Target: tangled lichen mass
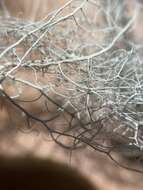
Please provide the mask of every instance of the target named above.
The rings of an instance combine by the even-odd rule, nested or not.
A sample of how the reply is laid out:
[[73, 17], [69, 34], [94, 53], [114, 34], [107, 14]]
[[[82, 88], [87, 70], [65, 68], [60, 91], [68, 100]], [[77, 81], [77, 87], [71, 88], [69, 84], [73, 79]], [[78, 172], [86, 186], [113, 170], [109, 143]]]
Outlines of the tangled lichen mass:
[[[46, 128], [54, 141], [67, 148], [75, 149], [86, 144], [99, 151], [109, 153], [114, 150], [112, 142], [115, 141], [119, 142], [129, 149], [133, 147], [142, 154], [143, 140], [142, 136], [143, 126], [143, 65], [141, 51], [142, 46], [136, 44], [134, 37], [134, 28], [139, 10], [138, 2], [132, 14], [128, 14], [126, 3], [122, 3], [118, 0], [111, 3], [103, 1], [87, 0], [71, 0], [59, 9], [50, 14], [44, 19], [34, 23], [23, 20], [11, 18], [7, 19], [1, 18], [0, 33], [1, 46], [0, 49], [0, 71], [1, 87], [0, 92], [3, 102], [3, 97], [7, 100], [20, 115], [23, 122], [27, 124], [27, 127], [31, 128], [38, 123]], [[40, 114], [33, 112], [30, 108], [25, 106], [25, 103], [34, 105], [41, 104]], [[124, 9], [127, 14], [121, 14]]]

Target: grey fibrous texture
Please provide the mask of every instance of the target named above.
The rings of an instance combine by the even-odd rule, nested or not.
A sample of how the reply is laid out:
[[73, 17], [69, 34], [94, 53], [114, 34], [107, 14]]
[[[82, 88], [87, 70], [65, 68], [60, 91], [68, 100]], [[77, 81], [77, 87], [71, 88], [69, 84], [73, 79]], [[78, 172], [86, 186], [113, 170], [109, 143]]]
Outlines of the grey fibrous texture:
[[[118, 151], [118, 146], [113, 147], [112, 141], [116, 141], [122, 144], [119, 149], [122, 152], [121, 147], [133, 147], [142, 154], [143, 142], [142, 134], [143, 128], [143, 78], [142, 45], [136, 43], [134, 32], [138, 14], [142, 8], [138, 1], [106, 0], [70, 0], [64, 6], [48, 15], [42, 20], [35, 23], [12, 18], [8, 19], [1, 18], [0, 33], [0, 59], [1, 63], [0, 68], [1, 92], [1, 97], [8, 100], [19, 112], [22, 116], [22, 121], [26, 123], [28, 127], [32, 128], [34, 121], [45, 127], [55, 141], [66, 148], [73, 149], [80, 147], [84, 144], [88, 145], [97, 150], [108, 154], [114, 150]], [[29, 111], [21, 102], [26, 102], [30, 105], [31, 102], [36, 104], [40, 99], [42, 102], [44, 116], [39, 115]], [[31, 101], [28, 98], [28, 89], [38, 92], [39, 96]], [[132, 2], [134, 10], [128, 10]], [[13, 88], [10, 90], [6, 89]]]

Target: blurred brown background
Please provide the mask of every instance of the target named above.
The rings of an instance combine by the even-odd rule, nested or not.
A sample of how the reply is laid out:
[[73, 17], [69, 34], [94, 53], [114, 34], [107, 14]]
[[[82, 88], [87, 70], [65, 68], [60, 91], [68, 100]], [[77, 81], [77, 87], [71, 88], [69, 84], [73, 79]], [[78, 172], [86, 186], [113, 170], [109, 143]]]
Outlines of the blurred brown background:
[[65, 0], [23, 0], [1, 0], [2, 7], [3, 7], [7, 14], [18, 17], [25, 18], [32, 20], [42, 19], [45, 16], [51, 11], [52, 11], [64, 4], [67, 1]]

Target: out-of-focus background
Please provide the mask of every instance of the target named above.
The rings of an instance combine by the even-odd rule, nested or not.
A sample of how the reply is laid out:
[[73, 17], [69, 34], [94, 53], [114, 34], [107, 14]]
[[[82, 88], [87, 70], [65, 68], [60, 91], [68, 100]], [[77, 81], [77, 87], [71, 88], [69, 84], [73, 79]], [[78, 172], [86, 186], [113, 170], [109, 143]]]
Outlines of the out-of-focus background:
[[[24, 125], [22, 118], [12, 105], [8, 101], [7, 103], [3, 98], [0, 103], [1, 104], [0, 117], [1, 121], [0, 128], [0, 154], [7, 156], [23, 156], [33, 155], [38, 157], [51, 158], [54, 160], [57, 160], [73, 166], [83, 173], [94, 185], [95, 183], [100, 190], [117, 190], [121, 189], [126, 190], [143, 190], [143, 174], [136, 173], [118, 166], [104, 154], [95, 151], [88, 147], [83, 149], [78, 149], [74, 151], [64, 149], [49, 139], [46, 129], [45, 129], [40, 125], [35, 124], [35, 127], [33, 131], [27, 129], [23, 130], [18, 130], [12, 126], [16, 126], [20, 127]], [[5, 18], [17, 17], [23, 20], [33, 21], [32, 22], [43, 19], [49, 14], [64, 5], [68, 1], [60, 0], [0, 0], [1, 11], [1, 15]], [[143, 39], [143, 26], [142, 11], [138, 16], [134, 30], [133, 28], [135, 41], [142, 43]], [[119, 154], [115, 156], [119, 159], [118, 160], [127, 165], [138, 168], [143, 167], [143, 165], [137, 161], [130, 159], [126, 159]], [[34, 112], [41, 110], [44, 103], [41, 99], [37, 104], [33, 106], [29, 106], [28, 109]], [[132, 14], [134, 6], [135, 1], [129, 0], [127, 2], [129, 10], [128, 15]], [[30, 81], [33, 76], [28, 74], [22, 73], [24, 77], [22, 78], [29, 78]], [[33, 98], [36, 92], [29, 92], [30, 97]], [[25, 93], [24, 98], [27, 98], [27, 93]], [[62, 118], [57, 122], [63, 122]], [[13, 89], [9, 86], [10, 91], [13, 91]], [[5, 110], [5, 105], [8, 107]], [[138, 2], [142, 4], [142, 1]], [[56, 121], [55, 123], [52, 125], [56, 125]], [[8, 130], [4, 130], [5, 127]]]
[[14, 1], [8, 0], [1, 0], [1, 4], [3, 11], [4, 9], [4, 14], [10, 15], [14, 16], [28, 19], [33, 20], [41, 19], [45, 17], [49, 12], [53, 11], [62, 5], [67, 1], [65, 0], [41, 0], [43, 1], [37, 0], [24, 0], [26, 1], [20, 0], [12, 0]]

